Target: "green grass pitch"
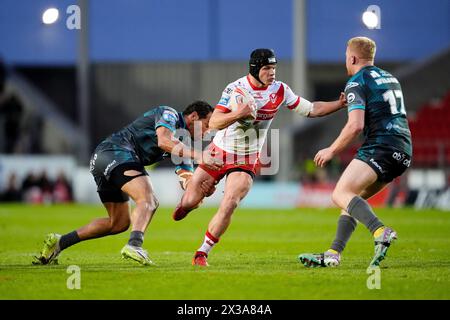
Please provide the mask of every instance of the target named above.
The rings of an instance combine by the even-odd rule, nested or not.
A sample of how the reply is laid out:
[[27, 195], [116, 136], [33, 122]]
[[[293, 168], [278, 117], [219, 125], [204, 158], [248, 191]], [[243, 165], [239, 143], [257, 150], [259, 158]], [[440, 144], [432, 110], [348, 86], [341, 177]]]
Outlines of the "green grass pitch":
[[[266, 299], [270, 300], [327, 299], [450, 299], [450, 213], [430, 210], [418, 211], [411, 209], [377, 209], [379, 217], [398, 232], [399, 239], [391, 248], [382, 264], [380, 277], [381, 288], [369, 290], [366, 285], [369, 275], [365, 272], [373, 254], [372, 238], [364, 226], [359, 225], [347, 247], [340, 268], [307, 269], [297, 261], [298, 253], [326, 250], [333, 239], [338, 215], [338, 209], [257, 210], [240, 208], [235, 212], [231, 226], [212, 252], [209, 259], [210, 267], [206, 269], [191, 266], [192, 255], [201, 243], [210, 218], [215, 209], [205, 208], [194, 211], [182, 222], [171, 221], [171, 209], [160, 207], [147, 231], [144, 245], [157, 265], [153, 267], [144, 267], [121, 259], [120, 250], [127, 240], [129, 232], [77, 244], [62, 253], [56, 266], [31, 266], [32, 256], [40, 250], [45, 235], [49, 232], [67, 233], [95, 218], [104, 216], [107, 212], [100, 206], [69, 205], [50, 206], [1, 205], [0, 210], [0, 299], [188, 299]], [[70, 264], [79, 266], [81, 274], [81, 289], [67, 289], [67, 268]]]

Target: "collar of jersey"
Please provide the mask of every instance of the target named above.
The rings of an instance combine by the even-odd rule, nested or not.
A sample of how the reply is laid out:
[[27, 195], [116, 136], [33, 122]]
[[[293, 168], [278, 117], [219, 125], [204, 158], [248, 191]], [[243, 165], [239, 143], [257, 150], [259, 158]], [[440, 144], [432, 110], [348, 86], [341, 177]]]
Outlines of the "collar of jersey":
[[357, 77], [366, 69], [373, 67], [376, 67], [373, 65], [367, 65], [369, 66], [365, 66], [362, 68], [355, 74], [351, 77], [349, 81], [351, 81], [355, 79]]
[[260, 87], [262, 88], [256, 87], [251, 83], [251, 82], [249, 78], [249, 76], [248, 74], [246, 78], [249, 84], [253, 90], [265, 90], [270, 86]]

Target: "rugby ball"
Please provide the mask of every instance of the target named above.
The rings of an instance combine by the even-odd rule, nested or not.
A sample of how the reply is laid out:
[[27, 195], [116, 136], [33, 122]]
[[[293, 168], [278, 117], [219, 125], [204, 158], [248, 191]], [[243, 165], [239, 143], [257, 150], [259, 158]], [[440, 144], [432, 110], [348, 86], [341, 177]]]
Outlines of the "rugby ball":
[[247, 117], [249, 118], [240, 119], [239, 122], [249, 124], [253, 122], [256, 118], [257, 113], [255, 100], [249, 91], [242, 87], [238, 86], [236, 87], [235, 87], [230, 96], [229, 105], [232, 111], [236, 111], [239, 107], [238, 103], [241, 104], [245, 104], [250, 103], [253, 109], [252, 116]]

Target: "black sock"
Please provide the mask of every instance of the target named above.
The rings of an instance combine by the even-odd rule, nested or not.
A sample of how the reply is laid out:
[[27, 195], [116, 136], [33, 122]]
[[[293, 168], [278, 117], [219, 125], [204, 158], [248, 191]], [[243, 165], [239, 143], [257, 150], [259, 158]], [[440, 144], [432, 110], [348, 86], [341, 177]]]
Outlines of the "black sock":
[[365, 225], [369, 229], [372, 234], [379, 228], [385, 225], [377, 218], [377, 217], [366, 200], [359, 196], [355, 196], [350, 202], [347, 209], [347, 212], [356, 219]]
[[61, 250], [63, 250], [81, 241], [76, 231], [74, 231], [61, 236], [61, 237], [59, 241], [59, 246]]
[[335, 240], [332, 243], [330, 248], [338, 252], [342, 252], [356, 227], [357, 221], [353, 217], [346, 215], [341, 215], [338, 220], [338, 223]]
[[130, 240], [129, 238], [128, 244], [133, 246], [140, 247], [142, 246], [144, 239], [144, 233], [140, 231], [132, 231], [130, 235]]

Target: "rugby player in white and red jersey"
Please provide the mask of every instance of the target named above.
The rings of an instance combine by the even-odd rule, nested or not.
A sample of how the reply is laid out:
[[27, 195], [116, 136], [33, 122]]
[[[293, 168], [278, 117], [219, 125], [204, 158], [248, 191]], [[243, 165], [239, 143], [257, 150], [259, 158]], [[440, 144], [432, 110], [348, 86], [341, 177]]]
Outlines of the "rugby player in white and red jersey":
[[[207, 266], [207, 257], [212, 247], [216, 244], [231, 222], [231, 217], [235, 209], [251, 188], [259, 163], [259, 155], [265, 140], [267, 132], [274, 117], [279, 110], [286, 108], [306, 117], [317, 117], [331, 113], [345, 106], [345, 98], [342, 93], [339, 100], [331, 102], [311, 102], [296, 95], [285, 83], [275, 80], [277, 62], [274, 51], [270, 49], [256, 49], [251, 54], [249, 65], [249, 74], [229, 84], [223, 92], [222, 96], [213, 113], [209, 122], [209, 128], [218, 130], [209, 148], [211, 155], [224, 163], [223, 167], [219, 170], [212, 170], [202, 165], [196, 169], [179, 204], [173, 214], [174, 220], [181, 220], [193, 209], [199, 205], [205, 196], [211, 195], [201, 191], [201, 185], [218, 183], [226, 174], [226, 181], [224, 195], [217, 212], [210, 222], [202, 245], [196, 252], [192, 261], [193, 265]], [[245, 104], [238, 104], [238, 108], [232, 112], [230, 105], [230, 97], [235, 87], [242, 87], [252, 95], [256, 102]], [[250, 122], [241, 120], [253, 116], [256, 107], [256, 118]]]

